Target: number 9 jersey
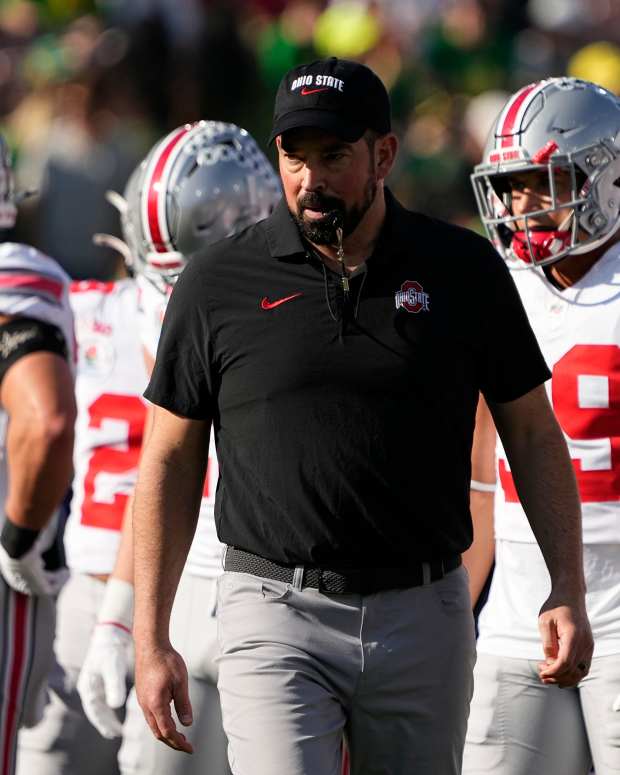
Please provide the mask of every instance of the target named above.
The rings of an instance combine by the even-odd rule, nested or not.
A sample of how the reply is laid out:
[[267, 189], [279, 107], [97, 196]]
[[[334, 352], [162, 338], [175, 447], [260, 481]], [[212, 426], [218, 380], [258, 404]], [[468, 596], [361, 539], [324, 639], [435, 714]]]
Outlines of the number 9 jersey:
[[[620, 244], [616, 244], [573, 286], [560, 290], [551, 285], [540, 270], [517, 270], [512, 272], [531, 324], [553, 377], [546, 386], [557, 418], [564, 432], [577, 479], [582, 506], [584, 544], [620, 543], [620, 271]], [[502, 539], [534, 543], [535, 539], [518, 499], [504, 449], [498, 444], [497, 450], [499, 481], [495, 514], [496, 536]]]
[[78, 353], [76, 392], [78, 411], [75, 440], [73, 494], [70, 514], [65, 533], [65, 545], [68, 565], [72, 570], [92, 574], [109, 574], [113, 568], [118, 548], [124, 512], [128, 497], [134, 490], [146, 413], [146, 401], [141, 397], [148, 380], [138, 329], [138, 291], [135, 281], [126, 279], [115, 282], [84, 281], [72, 283], [70, 299], [74, 314]]
[[[595, 656], [620, 653], [620, 271], [620, 242], [610, 248], [577, 283], [563, 290], [553, 287], [541, 269], [514, 270], [512, 274], [552, 376], [546, 386], [557, 418], [564, 432], [577, 479], [583, 515], [584, 567], [587, 587], [586, 604], [595, 640]], [[479, 652], [537, 660], [542, 657], [537, 621], [539, 609], [550, 591], [549, 575], [517, 494], [505, 452], [498, 440], [497, 452], [498, 484], [495, 499], [496, 569], [488, 601], [480, 616]]]

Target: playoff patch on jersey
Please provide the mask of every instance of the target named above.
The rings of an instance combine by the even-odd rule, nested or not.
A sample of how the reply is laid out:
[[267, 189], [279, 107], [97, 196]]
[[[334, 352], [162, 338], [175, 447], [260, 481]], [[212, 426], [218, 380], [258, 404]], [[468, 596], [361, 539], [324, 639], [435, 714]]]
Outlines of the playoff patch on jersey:
[[10, 366], [22, 357], [28, 354], [39, 351], [53, 352], [68, 360], [68, 350], [66, 341], [61, 331], [56, 326], [31, 318], [17, 318], [0, 326], [0, 380], [2, 380]]
[[79, 367], [85, 374], [102, 377], [107, 376], [113, 371], [116, 359], [115, 349], [113, 343], [107, 340], [102, 336], [91, 336], [80, 340], [78, 348]]

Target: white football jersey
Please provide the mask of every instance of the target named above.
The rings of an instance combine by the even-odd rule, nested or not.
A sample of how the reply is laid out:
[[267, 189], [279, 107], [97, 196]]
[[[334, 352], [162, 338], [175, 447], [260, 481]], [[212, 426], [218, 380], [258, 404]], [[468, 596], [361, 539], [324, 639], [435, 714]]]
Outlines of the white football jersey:
[[[69, 365], [74, 371], [75, 363], [75, 343], [73, 327], [73, 319], [69, 302], [69, 277], [55, 261], [29, 246], [16, 243], [2, 243], [0, 247], [0, 313], [32, 318], [54, 325], [63, 333], [69, 355]], [[8, 415], [0, 408], [0, 499], [3, 504], [7, 496], [8, 473], [5, 452], [6, 435]], [[56, 520], [52, 519], [45, 530], [49, 540], [43, 539], [43, 549], [47, 548], [53, 540], [56, 529]], [[0, 526], [4, 518], [3, 509], [0, 513]]]
[[165, 296], [144, 274], [139, 274], [136, 279], [138, 287], [139, 334], [143, 347], [150, 356], [155, 360], [156, 353], [168, 300], [170, 292]]
[[[595, 640], [595, 656], [620, 653], [620, 246], [614, 246], [571, 288], [560, 290], [551, 285], [540, 270], [513, 271], [513, 275], [529, 318], [552, 375], [546, 386], [557, 418], [564, 432], [575, 470], [582, 504], [584, 551], [584, 569], [587, 587], [586, 604]], [[498, 440], [497, 452], [498, 484], [495, 501], [496, 566], [488, 601], [480, 616], [478, 652], [532, 660], [543, 658], [537, 623], [539, 610], [551, 590], [550, 578], [540, 550], [519, 501], [504, 450]]]
[[[218, 540], [216, 531], [214, 513], [215, 495], [219, 472], [213, 436], [210, 437], [208, 467], [195, 535], [186, 560], [185, 570], [191, 574], [206, 577], [214, 577], [221, 574], [224, 547]], [[138, 281], [140, 292], [139, 296], [141, 339], [143, 346], [148, 354], [155, 360], [157, 347], [168, 298], [155, 288], [143, 275], [138, 275]]]
[[[571, 287], [561, 291], [550, 284], [540, 270], [530, 270], [512, 272], [533, 329], [552, 375], [546, 387], [557, 418], [564, 432], [577, 477], [583, 514], [583, 535], [585, 543], [620, 543], [620, 244], [616, 244], [602, 257], [581, 280]], [[535, 539], [518, 499], [504, 450], [497, 444], [498, 482], [495, 513], [495, 528], [497, 538], [533, 543]]]
[[70, 299], [74, 314], [78, 353], [76, 396], [78, 411], [75, 437], [73, 494], [70, 513], [65, 532], [65, 548], [69, 567], [76, 571], [97, 574], [107, 574], [112, 571], [117, 553], [125, 506], [135, 484], [147, 407], [142, 395], [148, 380], [138, 333], [138, 291], [135, 281], [126, 279], [116, 282], [83, 281], [72, 283]]

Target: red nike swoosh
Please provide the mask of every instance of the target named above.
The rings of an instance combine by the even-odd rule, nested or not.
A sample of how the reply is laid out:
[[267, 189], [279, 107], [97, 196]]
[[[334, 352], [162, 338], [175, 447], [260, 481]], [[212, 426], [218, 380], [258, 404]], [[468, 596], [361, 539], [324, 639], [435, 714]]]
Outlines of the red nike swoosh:
[[303, 293], [299, 292], [289, 296], [270, 302], [267, 297], [262, 298], [260, 306], [263, 310], [269, 310], [279, 306], [284, 303], [294, 299], [302, 295]]
[[300, 93], [301, 93], [302, 96], [307, 96], [316, 93], [320, 92], [327, 91], [329, 87], [318, 88], [314, 89], [307, 89], [307, 87], [303, 87]]

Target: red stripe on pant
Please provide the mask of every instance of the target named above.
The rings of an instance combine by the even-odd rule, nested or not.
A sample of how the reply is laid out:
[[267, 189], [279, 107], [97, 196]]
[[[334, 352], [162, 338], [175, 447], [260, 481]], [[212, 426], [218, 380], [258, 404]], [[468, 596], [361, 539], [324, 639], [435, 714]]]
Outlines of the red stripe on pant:
[[350, 775], [350, 769], [349, 754], [346, 742], [343, 741], [342, 746], [342, 764], [341, 775]]
[[28, 662], [28, 614], [31, 601], [26, 595], [10, 590], [9, 599], [13, 598], [14, 610], [9, 623], [9, 630], [13, 640], [13, 647], [10, 663], [5, 666], [6, 683], [8, 690], [5, 698], [6, 704], [4, 711], [5, 722], [4, 728], [0, 730], [0, 775], [13, 775], [18, 725], [23, 690], [26, 684], [26, 673]]

